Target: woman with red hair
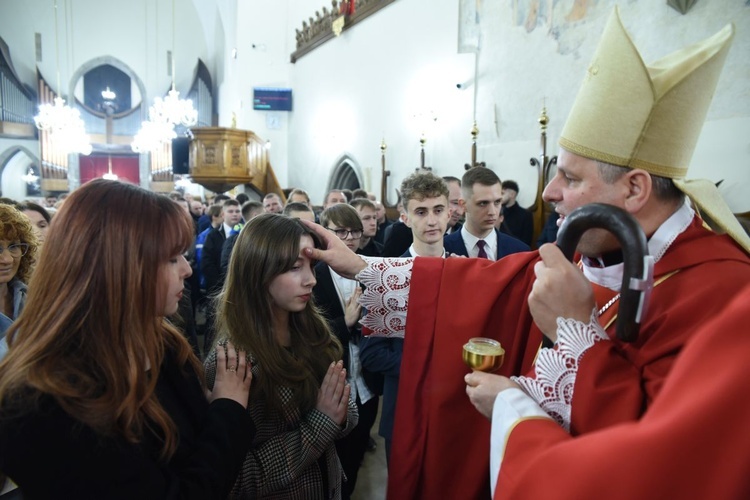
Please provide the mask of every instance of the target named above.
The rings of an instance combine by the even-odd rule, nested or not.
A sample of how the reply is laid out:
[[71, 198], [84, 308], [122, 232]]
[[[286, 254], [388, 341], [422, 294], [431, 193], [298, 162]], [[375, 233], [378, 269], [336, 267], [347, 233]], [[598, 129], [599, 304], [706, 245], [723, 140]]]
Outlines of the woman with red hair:
[[185, 278], [192, 272], [182, 254], [192, 242], [193, 228], [188, 215], [174, 201], [128, 184], [100, 179], [90, 182], [74, 192], [54, 218], [30, 286], [24, 311], [7, 332], [9, 351], [0, 366], [0, 469], [18, 484], [25, 498], [226, 498], [254, 435], [254, 426], [246, 411], [251, 375], [245, 354], [229, 345], [217, 348], [217, 377], [207, 402], [201, 365], [183, 336], [164, 318], [176, 313]]

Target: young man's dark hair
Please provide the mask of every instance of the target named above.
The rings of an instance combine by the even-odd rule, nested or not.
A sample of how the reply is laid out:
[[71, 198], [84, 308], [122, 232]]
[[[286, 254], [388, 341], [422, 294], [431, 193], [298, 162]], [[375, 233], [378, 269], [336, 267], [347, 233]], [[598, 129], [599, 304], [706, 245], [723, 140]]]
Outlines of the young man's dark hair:
[[366, 198], [356, 198], [351, 200], [350, 205], [357, 209], [364, 207], [370, 208], [376, 211], [377, 209], [374, 203], [370, 200]]
[[313, 210], [309, 206], [304, 203], [298, 202], [290, 202], [284, 207], [283, 214], [288, 216], [290, 213], [297, 212], [309, 212], [314, 214]]
[[462, 191], [464, 195], [464, 199], [468, 199], [472, 192], [474, 184], [479, 184], [485, 186], [493, 186], [496, 184], [501, 184], [501, 181], [495, 172], [488, 168], [484, 167], [473, 167], [466, 172], [462, 177], [461, 182]]
[[443, 176], [442, 178], [446, 183], [454, 182], [458, 183], [459, 187], [461, 186], [461, 181], [459, 178], [452, 176]]
[[366, 190], [362, 189], [354, 189], [352, 193], [352, 199], [363, 198], [368, 198], [368, 194]]
[[502, 182], [502, 189], [510, 189], [516, 192], [517, 193], [519, 193], [519, 187], [517, 183], [515, 181], [511, 180], [507, 180]]
[[251, 200], [246, 202], [242, 204], [241, 210], [243, 219], [246, 222], [250, 220], [255, 212], [256, 215], [263, 212], [263, 204], [258, 201]]

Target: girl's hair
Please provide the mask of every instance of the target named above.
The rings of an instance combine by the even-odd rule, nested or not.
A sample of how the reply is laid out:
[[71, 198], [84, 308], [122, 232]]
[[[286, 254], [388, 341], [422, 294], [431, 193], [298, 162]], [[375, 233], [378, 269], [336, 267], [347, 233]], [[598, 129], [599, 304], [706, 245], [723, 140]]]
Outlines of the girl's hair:
[[201, 376], [201, 366], [184, 337], [162, 317], [156, 305], [165, 294], [167, 284], [161, 278], [162, 265], [185, 250], [192, 242], [193, 226], [185, 211], [170, 199], [122, 182], [99, 179], [87, 183], [72, 194], [55, 217], [45, 243], [45, 250], [30, 283], [24, 311], [8, 331], [9, 353], [0, 365], [0, 408], [19, 412], [32, 411], [42, 393], [51, 396], [64, 411], [102, 435], [119, 435], [136, 444], [149, 431], [162, 440], [161, 459], [166, 460], [175, 452], [178, 439], [176, 425], [158, 401], [155, 391], [159, 371], [167, 350], [173, 351], [179, 366], [185, 368], [188, 363]]
[[11, 243], [17, 242], [22, 243], [27, 243], [29, 247], [25, 255], [22, 255], [16, 277], [25, 283], [28, 283], [30, 277], [35, 263], [39, 243], [30, 220], [18, 209], [13, 206], [6, 204], [0, 204], [0, 239], [5, 240]]
[[316, 247], [321, 247], [317, 236], [299, 220], [276, 214], [263, 214], [254, 218], [243, 227], [233, 250], [224, 289], [217, 299], [219, 327], [233, 344], [250, 352], [257, 363], [260, 375], [253, 382], [251, 390], [266, 403], [269, 409], [279, 411], [282, 407], [278, 391], [279, 385], [291, 388], [293, 393], [291, 404], [303, 413], [315, 407], [320, 385], [330, 363], [341, 358], [342, 348], [338, 340], [332, 335], [327, 323], [312, 303], [302, 311], [289, 313], [289, 326], [291, 338], [291, 350], [278, 344], [274, 330], [274, 305], [268, 289], [274, 278], [290, 270], [299, 258], [301, 236], [311, 236]]

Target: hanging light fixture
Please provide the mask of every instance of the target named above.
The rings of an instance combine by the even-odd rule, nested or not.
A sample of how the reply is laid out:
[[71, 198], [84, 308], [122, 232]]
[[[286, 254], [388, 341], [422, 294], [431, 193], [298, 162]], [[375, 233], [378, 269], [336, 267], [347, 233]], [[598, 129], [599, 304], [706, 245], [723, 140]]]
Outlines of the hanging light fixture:
[[177, 136], [174, 129], [174, 125], [168, 122], [150, 121], [142, 121], [142, 126], [134, 138], [131, 148], [134, 152], [141, 153], [145, 153], [155, 150], [165, 143], [169, 142]]
[[118, 176], [112, 172], [112, 166], [111, 157], [112, 156], [108, 155], [108, 173], [105, 173], [102, 177], [103, 179], [110, 180], [118, 180]]
[[35, 184], [39, 178], [35, 173], [32, 166], [29, 166], [29, 168], [27, 174], [26, 174], [21, 177], [23, 181], [24, 181], [28, 184]]
[[92, 150], [89, 138], [85, 131], [85, 126], [78, 110], [65, 104], [65, 100], [60, 97], [60, 80], [58, 34], [58, 11], [57, 0], [54, 0], [55, 22], [55, 43], [58, 96], [54, 98], [54, 104], [45, 103], [39, 106], [39, 114], [34, 119], [37, 129], [50, 132], [50, 137], [61, 150], [70, 153], [80, 153], [86, 155], [90, 154]]
[[186, 189], [192, 185], [193, 184], [189, 176], [185, 175], [183, 175], [175, 181], [175, 187], [179, 189]]
[[141, 130], [137, 133], [131, 146], [133, 151], [141, 153], [155, 150], [164, 143], [169, 142], [176, 137], [175, 127], [179, 125], [189, 127], [197, 123], [198, 113], [194, 107], [191, 99], [180, 99], [175, 83], [175, 1], [172, 0], [172, 27], [171, 88], [166, 97], [156, 97], [153, 104], [149, 109], [149, 120], [142, 122]]

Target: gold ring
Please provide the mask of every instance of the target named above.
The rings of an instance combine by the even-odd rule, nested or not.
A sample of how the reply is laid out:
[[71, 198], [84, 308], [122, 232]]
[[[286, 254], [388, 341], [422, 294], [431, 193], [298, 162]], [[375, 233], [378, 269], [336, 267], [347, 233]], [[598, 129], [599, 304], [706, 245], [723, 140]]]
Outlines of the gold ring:
[[227, 369], [227, 371], [232, 372], [236, 372], [237, 370], [237, 368], [235, 367], [231, 367]]

